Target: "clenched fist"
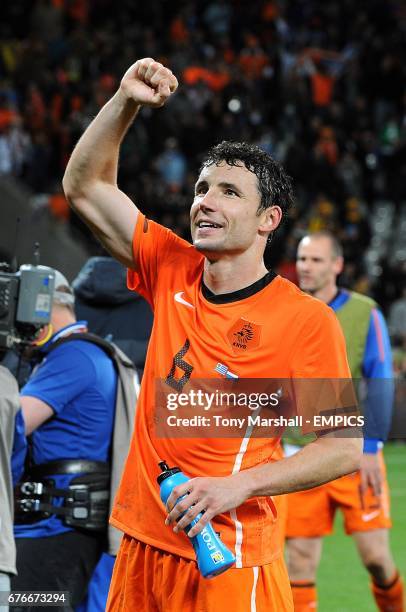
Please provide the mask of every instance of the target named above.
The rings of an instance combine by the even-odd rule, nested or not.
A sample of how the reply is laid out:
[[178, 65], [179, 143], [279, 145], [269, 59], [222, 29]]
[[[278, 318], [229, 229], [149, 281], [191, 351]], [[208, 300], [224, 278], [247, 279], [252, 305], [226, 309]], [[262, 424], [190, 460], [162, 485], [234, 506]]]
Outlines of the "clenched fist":
[[150, 58], [144, 58], [134, 63], [126, 72], [121, 82], [120, 89], [128, 99], [131, 99], [138, 104], [154, 107], [160, 107], [164, 105], [166, 101], [176, 90], [178, 86], [178, 81], [171, 71], [160, 63]]

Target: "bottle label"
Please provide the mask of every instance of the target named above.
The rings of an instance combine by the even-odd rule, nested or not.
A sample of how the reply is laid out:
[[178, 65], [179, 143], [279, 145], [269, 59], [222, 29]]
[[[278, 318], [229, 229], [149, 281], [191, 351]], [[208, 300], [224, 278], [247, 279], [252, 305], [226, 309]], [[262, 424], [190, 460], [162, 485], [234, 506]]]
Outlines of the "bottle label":
[[211, 554], [211, 557], [214, 563], [217, 564], [223, 561], [224, 561], [224, 557], [222, 553], [220, 551], [216, 551], [216, 552]]

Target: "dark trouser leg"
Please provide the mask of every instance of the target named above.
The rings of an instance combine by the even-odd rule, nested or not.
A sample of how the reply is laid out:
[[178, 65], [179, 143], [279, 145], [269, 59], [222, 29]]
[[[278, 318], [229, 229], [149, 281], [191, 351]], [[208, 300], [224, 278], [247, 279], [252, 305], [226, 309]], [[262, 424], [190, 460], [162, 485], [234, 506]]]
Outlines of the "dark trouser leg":
[[[81, 602], [86, 593], [88, 583], [101, 554], [105, 538], [99, 534], [91, 534], [75, 530], [54, 536], [39, 538], [16, 538], [17, 552], [17, 566], [18, 576], [12, 577], [11, 587], [13, 591], [69, 591], [70, 605], [50, 608], [53, 612], [74, 610], [74, 606]], [[23, 607], [13, 606], [12, 612], [49, 612], [50, 607]]]

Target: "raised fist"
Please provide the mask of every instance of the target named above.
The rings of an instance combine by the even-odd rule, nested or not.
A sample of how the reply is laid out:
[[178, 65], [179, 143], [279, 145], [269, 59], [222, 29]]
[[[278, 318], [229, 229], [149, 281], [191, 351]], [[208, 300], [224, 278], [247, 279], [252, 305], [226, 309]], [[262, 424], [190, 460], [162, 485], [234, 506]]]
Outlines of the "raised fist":
[[160, 107], [164, 105], [166, 101], [176, 90], [178, 86], [178, 81], [171, 71], [160, 63], [150, 58], [144, 58], [134, 63], [126, 72], [121, 82], [120, 88], [127, 98], [131, 99], [138, 104], [154, 107]]

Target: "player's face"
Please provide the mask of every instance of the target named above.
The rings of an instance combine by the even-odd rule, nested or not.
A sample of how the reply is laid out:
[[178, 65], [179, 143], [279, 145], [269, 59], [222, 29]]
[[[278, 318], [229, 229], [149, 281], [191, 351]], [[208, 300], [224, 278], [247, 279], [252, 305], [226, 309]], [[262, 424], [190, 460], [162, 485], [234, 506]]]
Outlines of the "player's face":
[[260, 232], [262, 218], [257, 212], [260, 204], [257, 177], [244, 166], [230, 166], [224, 162], [220, 166], [212, 165], [207, 167], [202, 170], [195, 187], [195, 194], [190, 213], [191, 221], [191, 232], [194, 246], [209, 257], [214, 254], [237, 254], [263, 244], [263, 236], [261, 243]]
[[304, 291], [313, 294], [335, 284], [337, 275], [341, 272], [341, 258], [335, 258], [331, 243], [328, 237], [305, 237], [298, 246], [296, 265], [300, 288]]

